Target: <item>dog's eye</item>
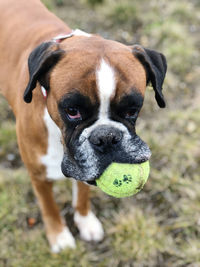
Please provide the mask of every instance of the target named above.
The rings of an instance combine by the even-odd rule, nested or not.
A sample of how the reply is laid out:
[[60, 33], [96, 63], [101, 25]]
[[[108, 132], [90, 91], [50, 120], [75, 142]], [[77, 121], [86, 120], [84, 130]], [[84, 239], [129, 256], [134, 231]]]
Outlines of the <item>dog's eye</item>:
[[129, 109], [127, 112], [126, 110], [125, 117], [127, 119], [132, 119], [136, 117], [137, 115], [137, 109], [133, 108]]
[[70, 120], [81, 120], [82, 118], [82, 117], [79, 110], [76, 108], [70, 107], [69, 106], [66, 110], [67, 115]]

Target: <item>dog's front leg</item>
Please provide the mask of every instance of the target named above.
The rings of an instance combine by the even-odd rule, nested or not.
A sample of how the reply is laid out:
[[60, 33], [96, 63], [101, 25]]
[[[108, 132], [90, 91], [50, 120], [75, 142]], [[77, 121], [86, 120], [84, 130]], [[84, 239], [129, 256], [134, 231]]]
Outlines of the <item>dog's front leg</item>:
[[42, 215], [45, 226], [47, 238], [50, 244], [52, 252], [57, 253], [61, 250], [67, 247], [74, 248], [75, 246], [75, 241], [72, 235], [67, 226], [66, 226], [59, 213], [59, 210], [55, 202], [52, 189], [53, 185], [53, 183], [48, 181], [43, 181], [36, 179], [35, 179], [33, 175], [31, 178], [33, 187], [38, 200]]
[[76, 224], [79, 230], [81, 238], [86, 241], [95, 241], [97, 242], [102, 240], [104, 235], [104, 233], [103, 228], [101, 223], [90, 209], [89, 194], [90, 189], [88, 185], [87, 185], [82, 182], [73, 180], [73, 206], [75, 210], [74, 217], [75, 224]]

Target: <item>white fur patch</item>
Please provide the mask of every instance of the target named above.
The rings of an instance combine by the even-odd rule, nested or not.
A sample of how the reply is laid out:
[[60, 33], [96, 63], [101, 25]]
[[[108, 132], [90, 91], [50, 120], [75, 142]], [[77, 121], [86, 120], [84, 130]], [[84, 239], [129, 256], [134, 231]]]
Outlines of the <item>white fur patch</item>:
[[102, 240], [104, 236], [104, 231], [101, 223], [93, 213], [92, 211], [89, 211], [87, 215], [85, 216], [80, 215], [80, 214], [77, 210], [74, 215], [74, 220], [79, 230], [81, 238], [86, 241], [95, 241], [97, 242]]
[[80, 36], [91, 37], [91, 34], [90, 34], [78, 29], [76, 29], [71, 32], [72, 33], [66, 34], [61, 34], [57, 36], [52, 39], [54, 42], [60, 41], [60, 40], [69, 38], [75, 36]]
[[72, 32], [73, 36], [80, 36], [91, 37], [91, 34], [90, 34], [79, 29], [76, 29]]
[[47, 93], [46, 89], [42, 86], [41, 85], [41, 90], [44, 97], [45, 99], [47, 97]]
[[[129, 137], [130, 137], [130, 135], [127, 129], [122, 123], [110, 120], [108, 117], [107, 119], [101, 118], [103, 119], [98, 119], [93, 125], [87, 128], [85, 128], [79, 138], [80, 143], [86, 142], [85, 140], [89, 137], [92, 131], [97, 127], [101, 125], [107, 125], [118, 128], [119, 129], [125, 134]], [[86, 149], [85, 147], [84, 149]]]
[[97, 71], [96, 74], [97, 86], [99, 91], [100, 101], [99, 119], [104, 119], [108, 118], [109, 107], [110, 105], [110, 100], [111, 96], [115, 93], [116, 85], [114, 69], [107, 63], [102, 59], [101, 64], [100, 62], [100, 67]]
[[43, 163], [46, 167], [47, 178], [53, 180], [63, 179], [65, 177], [64, 176], [61, 170], [61, 164], [63, 157], [64, 152], [63, 150], [63, 146], [61, 142], [61, 132], [57, 125], [55, 123], [51, 118], [47, 110], [47, 108], [45, 108], [44, 113], [44, 121], [46, 125], [48, 132], [48, 145], [47, 154], [42, 156], [41, 159], [42, 165]]
[[71, 233], [67, 227], [64, 227], [63, 231], [59, 234], [58, 235], [56, 239], [56, 243], [55, 244], [51, 246], [51, 251], [54, 253], [58, 253], [62, 250], [68, 247], [68, 248], [72, 248], [74, 249], [76, 247], [75, 240]]

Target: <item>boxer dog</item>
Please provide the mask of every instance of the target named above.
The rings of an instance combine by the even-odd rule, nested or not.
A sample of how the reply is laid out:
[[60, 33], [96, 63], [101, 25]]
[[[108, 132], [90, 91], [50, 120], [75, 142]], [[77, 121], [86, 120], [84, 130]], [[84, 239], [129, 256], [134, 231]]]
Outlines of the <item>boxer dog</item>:
[[89, 196], [89, 184], [93, 184], [111, 162], [130, 163], [139, 163], [147, 161], [151, 154], [149, 148], [137, 135], [135, 129], [135, 124], [142, 105], [147, 84], [151, 83], [154, 90], [157, 103], [161, 108], [166, 107], [162, 92], [162, 86], [167, 68], [165, 56], [153, 50], [146, 49], [138, 45], [129, 46], [78, 30], [72, 30], [63, 22], [53, 14], [49, 12], [39, 0], [0, 0], [0, 90], [8, 101], [16, 117], [16, 125], [17, 137], [21, 156], [29, 172], [35, 194], [38, 200], [45, 226], [47, 238], [53, 252], [58, 252], [67, 247], [75, 248], [75, 240], [60, 215], [52, 193], [52, 185], [54, 181], [64, 177], [73, 177], [73, 194], [74, 220], [79, 230], [81, 238], [87, 241], [101, 241], [104, 233], [101, 223], [90, 209]]

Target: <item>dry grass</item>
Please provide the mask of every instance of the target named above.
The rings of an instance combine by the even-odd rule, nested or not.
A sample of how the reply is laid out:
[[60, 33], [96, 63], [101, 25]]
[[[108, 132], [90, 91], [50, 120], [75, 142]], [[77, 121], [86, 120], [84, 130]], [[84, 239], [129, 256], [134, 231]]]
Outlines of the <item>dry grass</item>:
[[[81, 266], [85, 267], [96, 266], [102, 267], [107, 266], [129, 267], [162, 266], [174, 267], [181, 266], [196, 267], [200, 266], [200, 149], [200, 130], [199, 126], [200, 118], [200, 110], [199, 106], [200, 94], [198, 89], [200, 73], [199, 63], [200, 57], [198, 52], [199, 46], [200, 5], [198, 1], [157, 1], [153, 0], [135, 1], [129, 0], [121, 1], [107, 0], [103, 1], [87, 0], [74, 1], [70, 0], [45, 0], [44, 2], [73, 28], [79, 27], [89, 32], [98, 32], [107, 37], [127, 43], [141, 43], [146, 46], [160, 50], [167, 56], [169, 69], [164, 88], [164, 93], [168, 102], [168, 106], [165, 110], [161, 110], [156, 106], [152, 89], [147, 91], [145, 103], [141, 117], [138, 121], [138, 132], [151, 148], [153, 154], [151, 160], [151, 176], [143, 191], [134, 197], [119, 200], [109, 197], [96, 188], [92, 188], [92, 198], [93, 208], [103, 223], [106, 233], [105, 239], [99, 244], [88, 244], [80, 240], [78, 232], [72, 221], [73, 211], [70, 204], [71, 196], [71, 184], [69, 180], [56, 183], [55, 188], [56, 199], [77, 241], [77, 249], [65, 251], [58, 255], [51, 255], [45, 237], [40, 215], [31, 187], [28, 175], [19, 159], [16, 141], [14, 121], [10, 111], [4, 100], [0, 97], [0, 206], [0, 266], [68, 266]], [[26, 222], [29, 217], [36, 218], [35, 226], [30, 228]]]

